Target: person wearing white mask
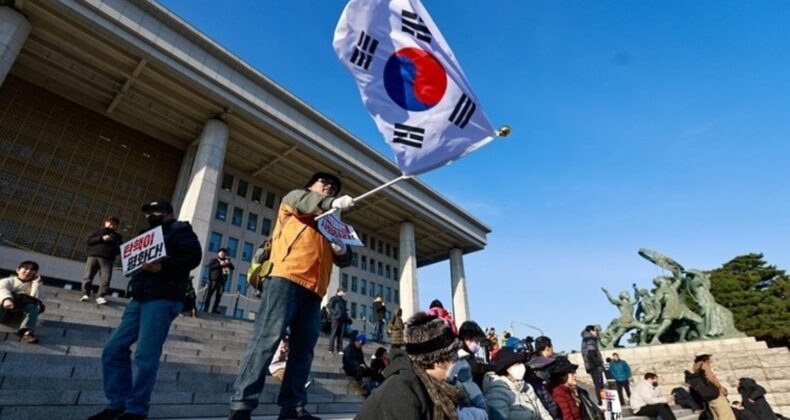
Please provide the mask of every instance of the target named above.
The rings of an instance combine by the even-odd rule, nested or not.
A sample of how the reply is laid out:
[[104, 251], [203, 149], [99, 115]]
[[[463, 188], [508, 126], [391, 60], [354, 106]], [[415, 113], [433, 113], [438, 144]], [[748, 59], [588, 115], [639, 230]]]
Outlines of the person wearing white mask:
[[526, 353], [518, 352], [511, 348], [502, 348], [493, 360], [495, 371], [486, 373], [483, 383], [483, 390], [488, 407], [489, 419], [494, 420], [551, 420], [552, 416], [544, 406], [532, 388], [524, 379], [526, 372]]
[[458, 331], [458, 337], [461, 342], [462, 346], [459, 352], [459, 360], [465, 360], [469, 366], [471, 373], [473, 382], [482, 390], [483, 379], [485, 374], [494, 370], [493, 365], [481, 361], [477, 358], [477, 354], [481, 347], [481, 341], [486, 339], [485, 334], [479, 325], [473, 321], [465, 321], [460, 327]]

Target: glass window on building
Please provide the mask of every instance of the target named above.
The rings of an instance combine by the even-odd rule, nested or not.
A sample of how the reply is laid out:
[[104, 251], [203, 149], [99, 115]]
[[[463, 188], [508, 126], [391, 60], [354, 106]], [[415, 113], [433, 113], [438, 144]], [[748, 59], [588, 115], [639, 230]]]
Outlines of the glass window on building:
[[370, 260], [369, 272], [375, 274], [376, 272], [376, 264], [374, 259], [372, 257]]
[[376, 285], [372, 280], [370, 283], [369, 297], [375, 297], [375, 293]]
[[258, 231], [257, 230], [258, 219], [258, 215], [253, 213], [249, 213], [248, 217], [247, 230], [254, 232]]
[[246, 273], [239, 273], [238, 275], [237, 286], [237, 292], [244, 296], [246, 295], [248, 287], [248, 285]]
[[252, 259], [254, 250], [254, 246], [252, 243], [246, 242], [245, 242], [243, 246], [242, 257], [241, 256], [242, 261], [250, 263]]
[[361, 255], [361, 269], [363, 270], [367, 270], [367, 257], [363, 255], [362, 257]]
[[351, 317], [354, 319], [358, 318], [357, 317], [357, 303], [355, 302], [351, 302]]
[[351, 291], [356, 293], [358, 289], [358, 279], [356, 276], [352, 276], [351, 279]]
[[375, 251], [376, 243], [376, 239], [372, 236], [370, 236], [370, 240], [369, 245], [368, 243], [370, 249]]
[[243, 315], [244, 313], [243, 309], [238, 309], [238, 307], [235, 311], [234, 317], [238, 319], [243, 319]]
[[232, 189], [234, 178], [233, 176], [227, 173], [224, 173], [222, 183], [222, 188], [226, 191], [231, 191]]
[[377, 295], [384, 296], [384, 289], [383, 285], [379, 284], [378, 286]]
[[399, 256], [398, 247], [393, 247], [393, 258], [397, 260], [399, 259]]
[[348, 276], [349, 278], [348, 274], [344, 273], [342, 274], [341, 283], [341, 287], [346, 290], [348, 290], [348, 281], [349, 283]]
[[398, 273], [398, 269], [399, 268], [393, 267], [393, 276], [396, 281], [399, 281]]
[[269, 236], [271, 233], [272, 224], [272, 220], [268, 218], [264, 217], [262, 221], [262, 228], [261, 233], [265, 236]]
[[362, 233], [361, 236], [361, 243], [362, 241], [364, 245], [367, 246], [368, 236], [366, 233]]
[[390, 244], [386, 244], [385, 246], [386, 252], [386, 256], [389, 257], [391, 256], [391, 248]]
[[227, 217], [228, 209], [228, 203], [221, 201], [219, 201], [217, 205], [216, 213], [215, 214], [215, 218], [219, 220], [226, 221]]
[[271, 192], [267, 192], [266, 194], [265, 201], [265, 206], [268, 208], [272, 209], [274, 208], [275, 200], [275, 194]]
[[387, 287], [386, 290], [385, 298], [387, 302], [392, 302], [392, 291], [391, 287]]
[[232, 279], [229, 279], [225, 282], [224, 287], [224, 291], [225, 293], [229, 293], [230, 292], [233, 281]]
[[354, 252], [352, 252], [352, 260], [351, 265], [354, 267], [358, 267], [358, 254]]
[[240, 227], [242, 224], [244, 211], [243, 209], [238, 207], [234, 207], [232, 218], [232, 224]]
[[363, 278], [361, 279], [360, 280], [360, 294], [364, 296], [365, 295], [367, 295], [367, 280]]
[[386, 265], [385, 268], [385, 275], [387, 279], [391, 279], [392, 277], [391, 267], [390, 265]]
[[237, 191], [237, 195], [241, 197], [246, 198], [249, 185], [247, 181], [241, 180], [239, 180]]
[[383, 264], [382, 262], [378, 262], [378, 275], [382, 276], [384, 275]]
[[228, 255], [231, 258], [235, 258], [237, 257], [238, 239], [229, 236], [228, 241], [226, 246]]
[[383, 254], [384, 250], [383, 243], [381, 240], [378, 240], [378, 252]]
[[394, 302], [397, 304], [399, 304], [399, 291], [396, 289], [394, 289], [394, 293], [393, 299], [394, 297]]
[[262, 196], [262, 188], [254, 185], [251, 198], [253, 203], [258, 204], [260, 204]]
[[209, 243], [209, 251], [212, 252], [218, 252], [221, 247], [222, 238], [222, 234], [216, 232], [212, 232], [210, 236]]
[[363, 304], [360, 304], [360, 317], [364, 319], [368, 318], [367, 317], [367, 306]]

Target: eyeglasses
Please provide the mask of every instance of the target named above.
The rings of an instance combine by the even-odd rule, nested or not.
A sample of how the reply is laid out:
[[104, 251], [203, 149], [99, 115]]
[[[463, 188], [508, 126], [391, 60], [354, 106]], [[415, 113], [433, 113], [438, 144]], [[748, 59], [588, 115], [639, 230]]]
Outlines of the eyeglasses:
[[320, 178], [316, 181], [320, 182], [325, 185], [330, 187], [333, 191], [337, 189], [336, 188], [335, 184], [332, 180], [322, 179], [324, 178]]

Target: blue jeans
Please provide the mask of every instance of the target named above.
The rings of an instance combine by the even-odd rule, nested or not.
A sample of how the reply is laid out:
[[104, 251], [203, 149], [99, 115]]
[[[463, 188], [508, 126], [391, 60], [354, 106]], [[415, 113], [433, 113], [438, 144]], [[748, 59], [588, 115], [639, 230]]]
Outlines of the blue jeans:
[[[181, 301], [165, 300], [139, 301], [133, 299], [129, 303], [124, 312], [121, 322], [105, 344], [102, 354], [103, 377], [105, 394], [109, 402], [107, 408], [142, 415], [147, 415], [150, 400], [157, 374], [163, 345], [168, 334], [171, 323], [180, 312], [183, 304]], [[137, 341], [137, 346], [134, 357], [134, 361], [137, 372], [133, 379], [130, 346]]]
[[252, 334], [251, 340], [242, 361], [239, 375], [234, 385], [234, 394], [229, 405], [232, 410], [254, 410], [258, 405], [260, 396], [265, 384], [266, 373], [281, 339], [286, 335], [286, 329], [290, 327], [289, 344], [286, 367], [277, 403], [283, 411], [307, 405], [305, 386], [311, 368], [314, 352], [320, 330], [320, 297], [311, 291], [284, 278], [272, 277], [263, 282], [261, 303]]

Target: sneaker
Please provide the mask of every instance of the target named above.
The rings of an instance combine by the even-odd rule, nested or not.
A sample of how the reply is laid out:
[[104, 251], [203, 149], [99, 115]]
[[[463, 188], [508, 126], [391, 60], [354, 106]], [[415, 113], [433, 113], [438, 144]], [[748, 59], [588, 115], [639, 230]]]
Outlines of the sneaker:
[[251, 411], [247, 410], [231, 410], [231, 411], [228, 416], [228, 420], [250, 420], [251, 418]]
[[38, 343], [38, 339], [32, 332], [28, 330], [20, 337], [20, 342], [30, 344], [36, 344]]
[[89, 417], [88, 420], [114, 420], [118, 418], [123, 412], [123, 410], [117, 410], [105, 409], [100, 412], [94, 415]]
[[87, 295], [83, 295], [80, 299], [81, 302], [86, 302], [90, 300], [90, 297]]
[[313, 416], [306, 410], [302, 407], [286, 410], [281, 412], [277, 419], [278, 420], [321, 420], [320, 417]]
[[120, 420], [144, 420], [148, 417], [147, 416], [138, 414], [125, 412], [115, 419]]
[[95, 301], [97, 305], [103, 305], [107, 304], [108, 301], [103, 297], [98, 297]]
[[341, 356], [344, 354], [343, 351], [338, 351], [337, 354]]

